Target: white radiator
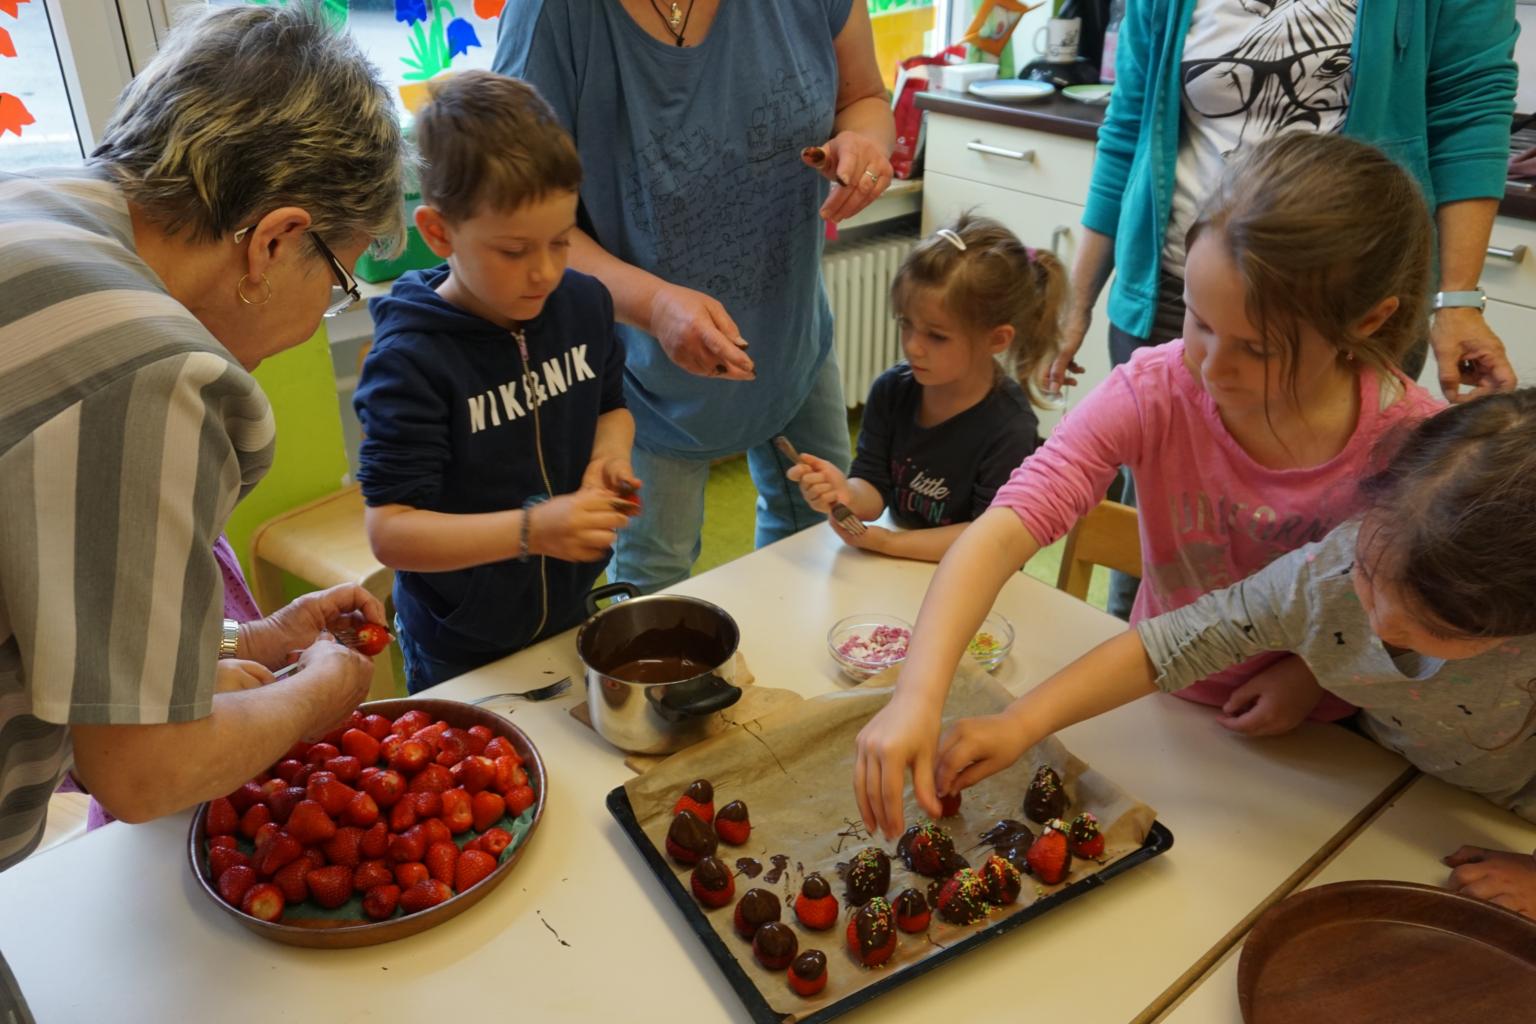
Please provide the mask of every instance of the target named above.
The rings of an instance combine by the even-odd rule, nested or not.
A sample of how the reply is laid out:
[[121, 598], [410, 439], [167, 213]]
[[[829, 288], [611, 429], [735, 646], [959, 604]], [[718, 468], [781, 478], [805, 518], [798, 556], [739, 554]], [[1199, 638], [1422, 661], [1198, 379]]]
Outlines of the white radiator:
[[829, 247], [822, 258], [822, 273], [834, 321], [834, 345], [847, 407], [853, 408], [863, 404], [875, 378], [902, 358], [898, 328], [889, 300], [890, 285], [903, 258], [915, 244], [914, 236], [904, 234], [884, 234], [873, 238]]

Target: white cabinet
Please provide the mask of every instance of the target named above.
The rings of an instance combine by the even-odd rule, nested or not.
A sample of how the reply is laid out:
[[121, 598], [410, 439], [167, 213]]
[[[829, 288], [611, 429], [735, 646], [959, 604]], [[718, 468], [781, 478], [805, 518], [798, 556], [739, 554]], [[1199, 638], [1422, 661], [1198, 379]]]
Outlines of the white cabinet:
[[[1081, 220], [1093, 159], [1094, 143], [1032, 129], [998, 125], [932, 111], [928, 113], [922, 225], [924, 236], [967, 210], [999, 220], [1029, 246], [1051, 250], [1070, 269], [1082, 233]], [[1095, 308], [1092, 325], [1076, 360], [1084, 369], [1078, 388], [1068, 392], [1068, 404], [1105, 378], [1109, 370], [1107, 337], [1108, 321], [1103, 309], [1107, 287]], [[1042, 429], [1048, 432], [1060, 420], [1061, 411], [1039, 411]]]

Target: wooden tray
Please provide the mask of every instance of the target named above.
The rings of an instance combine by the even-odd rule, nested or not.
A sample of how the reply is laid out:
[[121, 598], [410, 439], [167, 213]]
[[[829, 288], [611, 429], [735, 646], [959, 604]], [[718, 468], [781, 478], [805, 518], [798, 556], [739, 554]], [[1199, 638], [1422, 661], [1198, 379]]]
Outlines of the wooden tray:
[[1536, 922], [1481, 900], [1428, 886], [1396, 881], [1351, 881], [1322, 886], [1289, 896], [1260, 917], [1241, 952], [1238, 982], [1239, 1001], [1245, 1024], [1285, 1024], [1324, 1021], [1410, 1021], [1422, 1023], [1516, 1020], [1536, 1006]]
[[[219, 895], [209, 874], [205, 825], [208, 804], [201, 805], [194, 815], [188, 837], [190, 866], [200, 888], [218, 908], [264, 938], [291, 945], [319, 948], [347, 948], [377, 944], [413, 935], [446, 921], [479, 902], [513, 870], [542, 818], [549, 784], [543, 759], [526, 734], [503, 717], [480, 707], [452, 700], [424, 698], [379, 700], [359, 706], [363, 714], [379, 714], [392, 719], [417, 708], [460, 729], [485, 724], [494, 734], [506, 737], [521, 756], [535, 795], [534, 805], [523, 813], [533, 815], [526, 828], [503, 853], [496, 869], [481, 882], [427, 910], [374, 922], [361, 915], [359, 897], [333, 911], [322, 911], [308, 903], [298, 906], [317, 912], [292, 916], [275, 923], [257, 919], [226, 903]], [[498, 824], [507, 827], [510, 816]]]

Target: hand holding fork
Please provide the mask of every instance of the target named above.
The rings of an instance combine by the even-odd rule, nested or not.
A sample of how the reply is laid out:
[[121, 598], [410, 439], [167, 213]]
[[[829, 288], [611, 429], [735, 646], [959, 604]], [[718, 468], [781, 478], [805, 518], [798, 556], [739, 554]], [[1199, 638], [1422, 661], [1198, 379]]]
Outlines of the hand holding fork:
[[[833, 495], [830, 502], [830, 513], [840, 527], [851, 536], [862, 536], [866, 531], [866, 525], [853, 510]], [[780, 435], [773, 438], [773, 444], [783, 456], [793, 464], [810, 469], [810, 464], [805, 461], [785, 436]]]

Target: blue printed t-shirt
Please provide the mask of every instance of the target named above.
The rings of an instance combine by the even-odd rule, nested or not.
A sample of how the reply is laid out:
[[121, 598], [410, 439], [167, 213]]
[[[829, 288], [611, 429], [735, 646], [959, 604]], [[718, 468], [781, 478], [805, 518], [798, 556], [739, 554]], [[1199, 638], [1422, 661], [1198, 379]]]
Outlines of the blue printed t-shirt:
[[973, 520], [986, 511], [998, 489], [1038, 445], [1038, 421], [1020, 384], [1005, 376], [980, 402], [929, 428], [917, 423], [922, 389], [906, 363], [885, 371], [872, 386], [862, 421], [856, 456], [850, 474], [875, 486], [898, 525], [909, 528], [940, 527]]
[[700, 46], [677, 47], [650, 37], [618, 3], [587, 0], [511, 0], [501, 17], [495, 69], [534, 84], [572, 133], [582, 159], [581, 224], [608, 253], [677, 284], [719, 299], [749, 344], [758, 379], [736, 383], [695, 376], [675, 365], [651, 336], [623, 324], [618, 327], [627, 350], [626, 397], [637, 422], [637, 445], [657, 453], [710, 459], [757, 445], [782, 429], [806, 398], [831, 346], [831, 316], [819, 278], [824, 227], [817, 213], [827, 191], [823, 177], [801, 164], [801, 149], [826, 142], [832, 132], [839, 78], [833, 43], [849, 15], [851, 0], [781, 0], [723, 4]]
[[[624, 406], [622, 386], [624, 351], [615, 338], [610, 294], [598, 280], [568, 269], [538, 316], [522, 325], [530, 363], [526, 369], [514, 334], [443, 299], [435, 290], [448, 274], [447, 266], [402, 275], [389, 294], [370, 303], [377, 339], [364, 364], [354, 402], [364, 433], [357, 474], [368, 506], [398, 504], [442, 513], [469, 514], [520, 508], [529, 498], [574, 493], [590, 460], [599, 416]], [[509, 560], [448, 572], [397, 572], [394, 593], [397, 613], [412, 641], [437, 660], [461, 663], [502, 656], [578, 623], [584, 616], [584, 597], [606, 564], [537, 558], [524, 562]]]

